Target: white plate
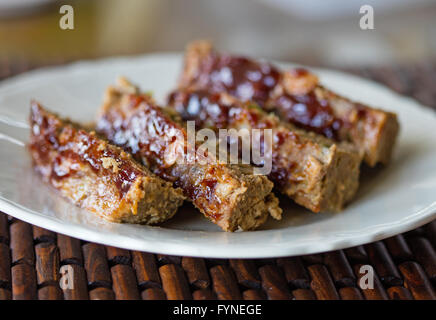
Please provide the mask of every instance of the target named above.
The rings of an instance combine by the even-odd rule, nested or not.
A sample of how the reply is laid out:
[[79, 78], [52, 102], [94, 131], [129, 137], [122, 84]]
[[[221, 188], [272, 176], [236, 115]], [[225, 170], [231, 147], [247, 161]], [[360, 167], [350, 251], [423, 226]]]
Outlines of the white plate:
[[113, 59], [90, 62], [82, 62], [62, 67], [31, 72], [0, 83], [0, 210], [25, 221], [54, 231], [90, 241], [129, 249], [176, 255], [227, 258], [255, 258], [300, 255], [345, 248], [382, 239], [420, 226], [434, 220], [436, 211], [436, 113], [377, 84], [353, 76], [331, 71], [317, 70], [323, 83], [329, 87], [351, 98], [397, 112], [401, 123], [401, 133], [392, 164], [383, 170], [363, 172], [362, 183], [356, 198], [348, 208], [339, 214], [313, 214], [294, 205], [288, 199], [280, 199], [285, 210], [283, 221], [269, 221], [261, 230], [250, 232], [225, 233], [206, 220], [190, 205], [185, 206], [174, 219], [159, 227], [109, 223], [101, 220], [88, 212], [77, 208], [62, 199], [50, 188], [44, 185], [31, 169], [28, 155], [25, 148], [28, 132], [26, 121], [28, 116], [30, 99], [35, 98], [52, 110], [80, 121], [91, 121], [100, 104], [105, 87], [114, 82], [117, 76], [125, 75], [146, 90], [152, 90], [160, 102], [164, 96], [174, 85], [180, 70], [181, 60], [180, 55], [160, 54], [142, 57]]

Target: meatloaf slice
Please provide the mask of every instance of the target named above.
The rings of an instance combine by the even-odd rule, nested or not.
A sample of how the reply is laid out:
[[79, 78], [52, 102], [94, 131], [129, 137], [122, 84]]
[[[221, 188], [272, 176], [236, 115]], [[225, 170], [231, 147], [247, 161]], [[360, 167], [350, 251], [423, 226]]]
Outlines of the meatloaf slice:
[[346, 141], [352, 143], [363, 154], [365, 162], [372, 167], [378, 163], [387, 164], [391, 157], [399, 129], [399, 125], [396, 114], [367, 106], [347, 99], [325, 88], [319, 84], [317, 76], [302, 68], [281, 71], [272, 64], [244, 57], [220, 53], [214, 50], [210, 42], [198, 41], [188, 45], [185, 56], [184, 69], [179, 82], [179, 88], [204, 89], [214, 93], [225, 92], [243, 101], [254, 101], [267, 111], [273, 111], [283, 119], [301, 128], [318, 133], [337, 141]]
[[251, 174], [250, 168], [236, 165], [230, 165], [220, 162], [209, 154], [204, 155], [198, 152], [195, 142], [188, 141], [186, 129], [155, 103], [149, 95], [139, 93], [138, 89], [123, 78], [118, 87], [111, 87], [107, 90], [104, 103], [97, 117], [97, 130], [115, 144], [120, 146], [131, 153], [145, 164], [155, 173], [183, 189], [185, 195], [206, 217], [226, 231], [234, 231], [239, 228], [243, 230], [251, 230], [257, 228], [264, 223], [269, 215], [277, 219], [281, 218], [281, 210], [278, 205], [278, 200], [271, 192], [273, 184], [267, 177]]
[[29, 148], [35, 169], [40, 173], [43, 179], [58, 190], [66, 198], [76, 205], [93, 212], [109, 221], [148, 224], [155, 224], [165, 221], [174, 216], [178, 208], [182, 204], [184, 197], [181, 190], [173, 188], [171, 184], [158, 177], [132, 159], [132, 157], [121, 149], [102, 140], [93, 133], [81, 129], [70, 121], [60, 119], [57, 115], [47, 111], [36, 102], [31, 102], [30, 125], [31, 130]]
[[272, 133], [272, 147], [266, 146], [266, 139], [262, 135], [260, 140], [263, 145], [259, 149], [271, 150], [272, 169], [269, 177], [280, 191], [292, 198], [299, 204], [315, 212], [322, 211], [338, 211], [353, 198], [358, 186], [361, 157], [354, 147], [347, 143], [336, 144], [322, 136], [306, 132], [280, 120], [274, 115], [266, 113], [254, 104], [241, 102], [228, 94], [223, 93], [211, 94], [205, 91], [185, 91], [174, 91], [170, 96], [169, 103], [185, 120], [195, 120], [198, 127], [205, 128], [210, 128], [216, 131], [223, 129], [249, 129], [252, 133], [254, 129], [270, 129]]

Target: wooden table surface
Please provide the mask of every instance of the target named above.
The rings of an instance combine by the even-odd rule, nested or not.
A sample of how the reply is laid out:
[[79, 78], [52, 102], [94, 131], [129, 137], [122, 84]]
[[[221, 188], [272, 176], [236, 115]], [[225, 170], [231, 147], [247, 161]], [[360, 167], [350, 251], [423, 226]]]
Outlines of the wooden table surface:
[[[366, 245], [327, 253], [289, 258], [243, 260], [239, 259], [209, 259], [169, 256], [120, 249], [82, 241], [33, 226], [0, 212], [0, 299], [203, 299], [436, 299], [436, 221], [407, 233]], [[407, 67], [390, 67], [371, 69], [347, 70], [383, 83], [402, 94], [411, 96], [428, 106], [436, 109], [436, 64], [425, 63]], [[0, 79], [35, 67], [22, 62], [0, 63]], [[375, 272], [374, 288], [362, 290], [359, 286], [361, 275], [359, 271], [362, 265], [370, 265]], [[72, 279], [73, 288], [65, 284], [65, 280], [59, 273], [66, 270], [75, 275]]]

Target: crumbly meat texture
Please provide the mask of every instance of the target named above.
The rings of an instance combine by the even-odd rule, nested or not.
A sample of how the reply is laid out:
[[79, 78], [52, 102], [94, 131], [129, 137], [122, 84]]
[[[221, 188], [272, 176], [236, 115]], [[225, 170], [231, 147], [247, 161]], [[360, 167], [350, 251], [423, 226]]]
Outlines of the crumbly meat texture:
[[61, 119], [56, 115], [47, 111], [36, 102], [31, 102], [30, 126], [31, 130], [29, 149], [35, 169], [39, 172], [44, 180], [58, 190], [66, 198], [76, 205], [88, 210], [112, 222], [121, 222], [147, 224], [157, 224], [172, 218], [184, 199], [181, 189], [176, 189], [169, 183], [153, 174], [121, 149], [100, 139], [92, 132], [88, 132], [79, 128], [76, 124]]
[[396, 114], [367, 106], [360, 103], [353, 102], [332, 92], [319, 85], [317, 76], [304, 69], [298, 68], [282, 72], [271, 64], [246, 58], [216, 52], [210, 43], [205, 41], [197, 41], [187, 47], [185, 58], [184, 69], [179, 82], [179, 88], [200, 89], [206, 89], [212, 93], [224, 92], [228, 93], [243, 101], [253, 100], [267, 111], [273, 111], [286, 120], [303, 129], [315, 132], [337, 141], [346, 141], [352, 143], [363, 154], [365, 163], [372, 167], [378, 163], [387, 164], [391, 157], [398, 134], [399, 126]]
[[206, 159], [200, 159], [195, 145], [187, 141], [187, 132], [183, 127], [161, 108], [157, 106], [151, 97], [144, 94], [140, 94], [138, 89], [122, 78], [118, 87], [111, 87], [107, 90], [104, 103], [97, 116], [97, 130], [115, 144], [120, 146], [140, 160], [155, 173], [183, 189], [184, 193], [203, 214], [226, 231], [234, 231], [238, 229], [249, 230], [256, 229], [267, 220], [268, 214], [280, 220], [282, 211], [279, 207], [277, 198], [271, 193], [274, 184], [267, 177], [252, 174], [242, 167], [228, 165], [209, 158], [211, 155], [205, 155]]
[[338, 134], [342, 140], [349, 141], [359, 148], [363, 154], [365, 163], [371, 167], [375, 166], [379, 163], [386, 165], [389, 163], [393, 153], [400, 127], [396, 114], [382, 110], [373, 108], [357, 103], [338, 95], [331, 91], [321, 86], [317, 86], [313, 91], [320, 101], [327, 101], [334, 111], [337, 118], [341, 119], [342, 123], [346, 123], [345, 129], [340, 130]]
[[274, 115], [266, 113], [257, 106], [244, 103], [225, 93], [211, 94], [206, 91], [185, 91], [174, 91], [170, 96], [169, 105], [179, 113], [184, 120], [194, 120], [199, 127], [212, 129], [217, 131], [221, 129], [272, 129], [272, 146], [268, 147], [265, 138], [261, 138], [262, 150], [271, 150], [272, 169], [269, 177], [280, 191], [294, 199], [298, 203], [313, 211], [340, 211], [344, 205], [352, 199], [358, 187], [361, 157], [354, 147], [347, 143], [336, 144], [323, 136], [306, 132], [280, 120]]

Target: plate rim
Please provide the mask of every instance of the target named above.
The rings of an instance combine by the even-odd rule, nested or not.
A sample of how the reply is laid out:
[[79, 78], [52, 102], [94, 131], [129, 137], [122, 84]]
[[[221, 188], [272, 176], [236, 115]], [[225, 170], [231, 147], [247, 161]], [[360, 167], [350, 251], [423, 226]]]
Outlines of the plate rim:
[[[107, 231], [97, 232], [82, 226], [76, 223], [69, 223], [68, 228], [62, 227], [62, 220], [44, 216], [26, 208], [23, 208], [0, 196], [0, 211], [30, 224], [75, 238], [104, 245], [117, 247], [129, 250], [149, 252], [156, 254], [210, 258], [223, 258], [228, 259], [237, 258], [250, 259], [287, 257], [321, 253], [336, 250], [340, 250], [365, 244], [385, 239], [414, 229], [422, 226], [436, 219], [436, 201], [413, 216], [419, 214], [417, 218], [413, 219], [406, 224], [399, 224], [386, 230], [382, 228], [376, 232], [364, 234], [358, 237], [354, 236], [332, 240], [316, 246], [310, 247], [306, 250], [302, 250], [304, 244], [299, 245], [297, 250], [293, 247], [292, 251], [287, 250], [285, 245], [281, 243], [282, 248], [275, 247], [274, 252], [262, 251], [264, 254], [259, 254], [254, 250], [245, 251], [242, 256], [237, 249], [235, 253], [227, 250], [235, 247], [232, 243], [220, 248], [215, 248], [213, 253], [210, 252], [210, 247], [201, 245], [193, 248], [184, 244], [180, 244], [160, 239], [160, 245], [165, 245], [156, 250], [156, 243], [149, 242], [136, 238], [132, 238], [117, 234], [111, 233]], [[74, 233], [77, 228], [82, 233], [79, 237]], [[122, 239], [128, 239], [129, 245], [123, 245]], [[50, 226], [46, 225], [47, 220], [50, 220]], [[197, 231], [201, 233], [207, 231]], [[111, 237], [106, 237], [106, 235], [111, 235]]]

